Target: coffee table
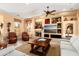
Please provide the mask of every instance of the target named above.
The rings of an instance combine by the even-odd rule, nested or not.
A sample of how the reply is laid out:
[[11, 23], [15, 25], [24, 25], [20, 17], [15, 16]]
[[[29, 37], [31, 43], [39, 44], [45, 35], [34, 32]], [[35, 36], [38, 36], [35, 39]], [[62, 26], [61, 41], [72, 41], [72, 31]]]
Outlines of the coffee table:
[[46, 55], [49, 49], [50, 45], [50, 43], [51, 39], [49, 39], [45, 38], [45, 41], [39, 41], [39, 37], [38, 39], [36, 39], [31, 42], [28, 43], [31, 44], [31, 48], [30, 53], [33, 53], [41, 56]]

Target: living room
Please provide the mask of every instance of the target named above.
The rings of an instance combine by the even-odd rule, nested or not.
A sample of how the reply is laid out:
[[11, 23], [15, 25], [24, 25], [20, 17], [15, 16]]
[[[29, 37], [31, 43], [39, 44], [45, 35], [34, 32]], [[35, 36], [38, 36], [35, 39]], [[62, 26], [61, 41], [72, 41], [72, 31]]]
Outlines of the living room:
[[28, 4], [24, 3], [0, 3], [0, 56], [79, 56], [79, 47], [78, 49], [79, 45], [78, 43], [79, 41], [79, 6], [78, 8], [79, 3], [32, 3]]

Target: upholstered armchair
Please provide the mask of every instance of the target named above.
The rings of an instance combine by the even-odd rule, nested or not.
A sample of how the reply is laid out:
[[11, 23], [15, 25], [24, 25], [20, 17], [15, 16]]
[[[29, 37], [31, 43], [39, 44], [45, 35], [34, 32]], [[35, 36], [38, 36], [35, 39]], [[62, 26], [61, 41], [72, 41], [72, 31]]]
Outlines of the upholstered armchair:
[[29, 36], [27, 32], [22, 32], [22, 40], [24, 41], [28, 41], [29, 40]]
[[8, 37], [9, 41], [9, 45], [10, 44], [16, 43], [17, 39], [16, 33], [14, 32], [9, 32]]

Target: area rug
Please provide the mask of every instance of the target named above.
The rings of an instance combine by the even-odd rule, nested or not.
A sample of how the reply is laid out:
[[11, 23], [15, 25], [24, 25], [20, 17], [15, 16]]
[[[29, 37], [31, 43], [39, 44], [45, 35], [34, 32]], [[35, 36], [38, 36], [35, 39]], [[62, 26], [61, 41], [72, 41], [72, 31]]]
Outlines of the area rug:
[[[48, 51], [47, 56], [60, 56], [60, 46], [59, 42], [53, 41], [49, 43], [51, 44], [49, 45], [51, 45]], [[21, 46], [16, 48], [16, 50], [20, 51], [21, 52], [26, 53], [26, 55], [31, 56], [38, 56], [38, 55], [31, 53], [30, 52], [31, 47], [30, 44], [26, 43], [22, 45]]]

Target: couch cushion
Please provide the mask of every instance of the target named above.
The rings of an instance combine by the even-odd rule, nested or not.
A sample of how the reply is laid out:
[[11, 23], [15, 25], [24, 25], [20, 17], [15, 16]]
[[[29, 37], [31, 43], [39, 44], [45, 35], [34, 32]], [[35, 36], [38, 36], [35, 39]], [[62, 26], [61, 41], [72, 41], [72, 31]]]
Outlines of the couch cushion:
[[17, 50], [15, 50], [10, 53], [5, 56], [25, 56], [26, 54], [21, 52]]
[[72, 37], [70, 41], [72, 43], [72, 47], [73, 45], [74, 47], [77, 51], [79, 54], [79, 36], [74, 36], [76, 37]]
[[72, 43], [76, 40], [78, 40], [78, 36], [73, 36], [70, 40], [71, 44]]
[[74, 51], [70, 50], [66, 48], [67, 49], [62, 48], [61, 52], [61, 56], [79, 56], [79, 54], [78, 54]]
[[6, 55], [15, 49], [15, 47], [13, 46], [9, 46], [11, 47], [8, 47], [4, 49], [0, 50], [0, 56], [5, 56]]
[[72, 45], [71, 42], [67, 41], [61, 41], [61, 46], [60, 44], [61, 52], [61, 56], [78, 56], [78, 54], [76, 50]]
[[61, 43], [60, 48], [63, 49], [61, 48], [66, 49], [73, 50], [74, 52], [74, 49], [70, 42], [61, 41]]

